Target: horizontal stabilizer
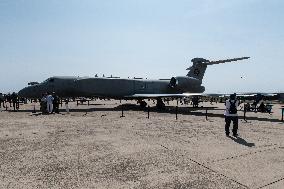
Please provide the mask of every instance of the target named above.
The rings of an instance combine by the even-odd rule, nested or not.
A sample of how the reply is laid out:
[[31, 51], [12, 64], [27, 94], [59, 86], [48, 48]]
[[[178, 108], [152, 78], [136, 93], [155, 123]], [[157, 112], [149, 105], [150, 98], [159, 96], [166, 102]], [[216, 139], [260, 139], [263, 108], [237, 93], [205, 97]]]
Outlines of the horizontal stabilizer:
[[192, 64], [192, 66], [186, 69], [189, 70], [189, 71], [187, 75], [189, 77], [195, 78], [199, 80], [202, 80], [204, 76], [206, 69], [208, 65], [212, 65], [217, 64], [230, 62], [242, 60], [250, 58], [251, 57], [240, 57], [242, 58], [237, 58], [229, 59], [214, 61], [210, 61], [206, 59], [202, 58], [194, 58], [191, 60]]
[[243, 57], [239, 58], [236, 58], [223, 60], [213, 61], [206, 62], [205, 64], [210, 65], [223, 63], [236, 61], [241, 60], [248, 59], [251, 57]]
[[[202, 58], [194, 58], [190, 61], [194, 63], [192, 64], [202, 64], [204, 66], [218, 64], [230, 62], [242, 60], [251, 58], [249, 57], [243, 57], [239, 58], [227, 59], [224, 60], [210, 61], [206, 59]], [[189, 70], [192, 68], [190, 67], [191, 68], [187, 68], [187, 70]]]

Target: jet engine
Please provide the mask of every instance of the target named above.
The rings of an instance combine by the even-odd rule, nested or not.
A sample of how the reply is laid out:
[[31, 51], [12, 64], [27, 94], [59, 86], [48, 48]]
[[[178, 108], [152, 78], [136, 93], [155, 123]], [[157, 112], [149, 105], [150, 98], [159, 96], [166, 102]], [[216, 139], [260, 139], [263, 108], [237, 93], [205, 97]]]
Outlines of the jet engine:
[[190, 91], [196, 88], [201, 86], [202, 82], [199, 80], [195, 78], [183, 76], [180, 76], [176, 77], [172, 77], [169, 83], [169, 87], [173, 89], [176, 89], [184, 91]]

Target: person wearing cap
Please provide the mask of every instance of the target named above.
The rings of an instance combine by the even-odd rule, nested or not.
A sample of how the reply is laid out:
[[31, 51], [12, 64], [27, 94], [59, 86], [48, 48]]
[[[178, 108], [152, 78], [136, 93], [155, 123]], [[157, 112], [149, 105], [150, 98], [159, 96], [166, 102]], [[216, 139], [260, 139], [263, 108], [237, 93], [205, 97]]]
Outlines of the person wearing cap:
[[233, 136], [236, 137], [238, 136], [238, 119], [237, 108], [239, 104], [239, 102], [236, 98], [236, 94], [235, 93], [230, 95], [230, 99], [226, 100], [225, 105], [226, 106], [225, 113], [225, 130], [226, 136], [229, 136], [230, 132], [230, 130], [229, 130], [231, 122], [233, 122], [233, 126], [232, 133], [233, 131]]

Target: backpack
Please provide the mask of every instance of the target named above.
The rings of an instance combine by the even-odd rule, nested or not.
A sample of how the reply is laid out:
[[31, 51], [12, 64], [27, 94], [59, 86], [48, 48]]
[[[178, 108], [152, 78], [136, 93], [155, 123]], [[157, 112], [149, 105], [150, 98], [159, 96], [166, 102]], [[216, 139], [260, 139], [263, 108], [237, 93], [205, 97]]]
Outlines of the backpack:
[[230, 106], [229, 113], [232, 114], [236, 114], [237, 113], [237, 109], [236, 104], [237, 101], [232, 102], [230, 99], [229, 103], [230, 101]]

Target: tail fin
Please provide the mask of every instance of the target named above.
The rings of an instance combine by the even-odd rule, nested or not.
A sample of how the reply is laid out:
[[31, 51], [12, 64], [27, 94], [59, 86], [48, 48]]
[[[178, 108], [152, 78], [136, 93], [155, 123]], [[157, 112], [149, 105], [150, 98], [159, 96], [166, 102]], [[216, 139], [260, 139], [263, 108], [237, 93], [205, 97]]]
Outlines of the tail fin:
[[201, 58], [195, 58], [190, 61], [194, 64], [189, 68], [186, 70], [190, 70], [189, 71], [187, 75], [188, 77], [192, 77], [198, 79], [198, 80], [202, 80], [204, 76], [207, 66], [206, 62], [210, 62], [208, 60]]
[[251, 57], [240, 57], [242, 58], [227, 59], [225, 60], [211, 61], [201, 58], [195, 58], [190, 61], [194, 64], [189, 68], [186, 70], [190, 70], [189, 71], [187, 75], [188, 77], [192, 77], [198, 79], [198, 80], [202, 80], [204, 76], [207, 66], [210, 65], [218, 64], [223, 63], [235, 61], [242, 60], [250, 58]]

